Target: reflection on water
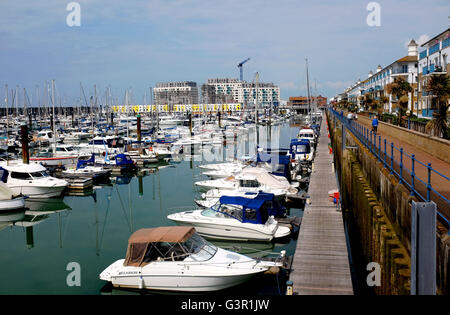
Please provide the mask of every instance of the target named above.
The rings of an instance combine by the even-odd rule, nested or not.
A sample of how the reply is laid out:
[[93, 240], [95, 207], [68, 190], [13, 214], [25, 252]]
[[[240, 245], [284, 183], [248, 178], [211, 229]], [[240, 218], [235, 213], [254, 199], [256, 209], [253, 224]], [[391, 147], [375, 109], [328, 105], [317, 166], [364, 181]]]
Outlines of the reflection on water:
[[[194, 182], [205, 178], [197, 166], [205, 162], [200, 158], [209, 150], [221, 157], [235, 156], [236, 152], [251, 153], [255, 143], [255, 135], [253, 131], [236, 143], [230, 142], [228, 147], [220, 146], [200, 149], [194, 156], [177, 155], [174, 160], [166, 161], [142, 169], [134, 176], [122, 176], [112, 177], [109, 185], [95, 186], [93, 190], [85, 194], [73, 195], [43, 200], [26, 200], [26, 210], [0, 214], [0, 268], [9, 272], [0, 273], [0, 294], [127, 294], [136, 292], [113, 289], [98, 278], [99, 273], [115, 261], [125, 257], [128, 239], [133, 232], [141, 228], [176, 225], [166, 218], [168, 214], [195, 206], [194, 199], [198, 197], [199, 190]], [[253, 257], [266, 257], [285, 249], [288, 255], [294, 253], [296, 240], [292, 238], [282, 243], [241, 243], [212, 241], [215, 245]], [[241, 292], [245, 294], [277, 294], [284, 291], [285, 275], [281, 274], [277, 276], [262, 275], [236, 288], [218, 294], [227, 294]], [[291, 138], [299, 131], [286, 125], [272, 127], [272, 140], [276, 137], [280, 138], [280, 147], [287, 147]], [[78, 262], [81, 267], [81, 286], [68, 287], [66, 280], [69, 272], [66, 267], [69, 262]], [[265, 132], [260, 132], [260, 145], [268, 146]], [[291, 208], [289, 213], [294, 216], [302, 216], [302, 209]]]

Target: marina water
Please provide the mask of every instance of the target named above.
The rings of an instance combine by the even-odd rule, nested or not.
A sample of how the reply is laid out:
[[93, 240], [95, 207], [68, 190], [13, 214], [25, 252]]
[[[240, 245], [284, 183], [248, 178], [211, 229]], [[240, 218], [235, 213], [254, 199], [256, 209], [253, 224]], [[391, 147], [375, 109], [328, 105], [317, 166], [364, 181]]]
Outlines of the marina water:
[[[26, 206], [30, 209], [23, 213], [15, 213], [16, 218], [6, 215], [0, 216], [0, 268], [5, 271], [0, 274], [0, 294], [131, 294], [137, 291], [113, 289], [99, 278], [99, 273], [112, 262], [125, 257], [128, 238], [135, 231], [141, 228], [174, 225], [166, 215], [195, 207], [194, 199], [202, 192], [193, 183], [206, 178], [197, 166], [206, 162], [201, 159], [201, 153], [194, 155], [184, 155], [181, 159], [143, 170], [133, 177], [120, 176], [111, 178], [111, 184], [94, 187], [94, 192], [83, 196], [66, 195], [62, 198], [55, 198], [38, 201], [26, 200]], [[296, 241], [295, 237], [283, 243], [259, 243], [212, 241], [216, 245], [254, 257], [259, 257], [286, 250], [287, 255], [292, 255], [295, 249]], [[280, 275], [261, 275], [246, 283], [230, 289], [234, 293], [265, 295], [284, 294], [286, 278]], [[268, 140], [279, 144], [279, 148], [288, 148], [290, 140], [297, 135], [299, 127], [285, 123], [273, 126], [259, 126], [259, 143], [261, 147], [269, 147]], [[236, 145], [243, 150], [247, 147], [254, 151], [256, 142], [255, 128], [252, 128], [247, 137], [238, 137], [238, 143], [215, 147], [217, 156], [226, 156], [224, 150], [230, 151], [230, 145]], [[290, 215], [302, 216], [302, 208], [290, 208]], [[79, 270], [80, 283], [73, 283], [73, 274]], [[227, 294], [226, 290], [213, 294]], [[270, 129], [271, 139], [266, 137]]]

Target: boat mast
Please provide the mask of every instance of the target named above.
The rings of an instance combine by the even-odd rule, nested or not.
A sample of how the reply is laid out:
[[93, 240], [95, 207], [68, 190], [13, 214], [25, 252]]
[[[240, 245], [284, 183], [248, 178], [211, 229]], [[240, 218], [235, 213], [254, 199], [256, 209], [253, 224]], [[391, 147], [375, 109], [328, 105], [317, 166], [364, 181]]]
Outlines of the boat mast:
[[[258, 119], [258, 112], [259, 90], [259, 74], [260, 73], [256, 72], [255, 79], [256, 90], [255, 109], [255, 115], [256, 141], [256, 152], [259, 146], [259, 138]], [[256, 153], [257, 155], [257, 152]]]
[[[5, 84], [5, 97], [6, 115], [6, 143], [8, 147], [9, 137], [9, 120], [8, 97], [8, 86], [9, 85]], [[7, 165], [9, 161], [9, 156], [7, 153]]]
[[53, 127], [53, 153], [57, 152], [56, 151], [56, 134], [55, 123], [56, 119], [55, 114], [55, 90], [54, 86], [55, 84], [55, 80], [52, 80], [52, 108], [53, 124], [52, 129]]
[[311, 122], [311, 108], [310, 97], [309, 80], [308, 64], [308, 60], [306, 57], [306, 64], [307, 80], [307, 87], [308, 103], [308, 107], [310, 119]]

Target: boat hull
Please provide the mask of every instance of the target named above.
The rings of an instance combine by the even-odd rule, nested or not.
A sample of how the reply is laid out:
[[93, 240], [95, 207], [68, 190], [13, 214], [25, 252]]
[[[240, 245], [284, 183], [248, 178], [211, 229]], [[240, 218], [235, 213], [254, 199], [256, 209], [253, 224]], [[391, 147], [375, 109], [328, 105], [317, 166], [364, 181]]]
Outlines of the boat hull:
[[216, 224], [210, 221], [206, 222], [194, 222], [187, 220], [179, 219], [174, 216], [168, 216], [169, 219], [180, 225], [187, 226], [192, 226], [196, 228], [197, 233], [208, 239], [217, 239], [224, 240], [245, 241], [270, 242], [274, 237], [272, 233], [257, 228], [257, 225], [253, 224], [243, 224], [243, 226], [237, 226], [227, 225], [222, 222]]
[[44, 165], [51, 166], [71, 165], [76, 164], [78, 160], [78, 156], [74, 156], [70, 157], [64, 157], [44, 158], [30, 158], [30, 161], [40, 163]]
[[226, 264], [218, 267], [217, 262], [210, 265], [203, 263], [196, 263], [164, 262], [161, 263], [155, 262], [143, 267], [127, 267], [123, 266], [124, 260], [118, 260], [100, 274], [100, 279], [110, 281], [114, 287], [123, 288], [131, 288], [164, 291], [196, 292], [218, 291], [244, 283], [256, 275], [261, 273], [267, 270], [267, 268], [259, 268], [252, 265], [253, 268], [242, 267], [244, 268], [231, 267]]
[[15, 186], [11, 185], [11, 186], [8, 185], [15, 194], [21, 194], [29, 197], [30, 198], [37, 199], [57, 197], [61, 195], [64, 190], [66, 186], [58, 186], [46, 187], [40, 186], [42, 187], [32, 186]]
[[21, 209], [25, 207], [25, 198], [23, 197], [17, 197], [19, 198], [15, 198], [6, 200], [0, 200], [0, 211], [8, 211]]

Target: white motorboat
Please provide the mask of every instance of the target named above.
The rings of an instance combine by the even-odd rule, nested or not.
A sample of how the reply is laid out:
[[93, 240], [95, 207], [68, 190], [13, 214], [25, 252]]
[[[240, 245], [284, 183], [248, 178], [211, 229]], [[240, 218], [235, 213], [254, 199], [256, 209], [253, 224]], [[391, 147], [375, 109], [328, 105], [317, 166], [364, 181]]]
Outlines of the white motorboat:
[[289, 194], [297, 194], [298, 189], [292, 185], [283, 177], [270, 174], [266, 169], [258, 167], [247, 167], [242, 169], [242, 171], [235, 175], [224, 178], [211, 180], [199, 181], [195, 182], [195, 185], [208, 189], [231, 190], [237, 190], [245, 192], [255, 192], [262, 191], [268, 193], [272, 193], [278, 196], [283, 196]]
[[39, 164], [35, 163], [26, 164], [20, 163], [9, 165], [4, 162], [0, 164], [0, 169], [3, 169], [7, 171], [6, 182], [7, 186], [17, 195], [21, 194], [29, 197], [30, 198], [47, 198], [60, 196], [68, 184], [67, 181], [49, 176], [45, 167]]
[[64, 177], [70, 178], [89, 177], [97, 180], [101, 178], [109, 178], [109, 177], [111, 173], [111, 169], [106, 169], [100, 166], [86, 165], [87, 166], [73, 168], [69, 168], [61, 172]]
[[235, 161], [237, 162], [229, 162], [210, 164], [204, 164], [197, 166], [200, 168], [205, 170], [214, 171], [219, 171], [217, 170], [240, 168], [242, 169], [245, 166], [249, 164], [238, 161]]
[[272, 201], [265, 197], [270, 194], [263, 194], [263, 198], [250, 198], [230, 196], [222, 196], [214, 206], [209, 208], [175, 213], [167, 216], [167, 218], [174, 221], [178, 224], [194, 226], [199, 234], [207, 238], [243, 241], [270, 241], [275, 238], [281, 238], [290, 235], [291, 231], [288, 227], [279, 225], [272, 214], [270, 207]]
[[[238, 190], [218, 189], [211, 189], [206, 192], [201, 194], [202, 200], [194, 200], [196, 204], [201, 207], [208, 208], [214, 205], [218, 202], [220, 197], [225, 196], [232, 196], [249, 198], [253, 198], [257, 196], [261, 191], [255, 191], [251, 192], [237, 189]], [[279, 200], [286, 195], [284, 191], [278, 191], [278, 194], [274, 194], [275, 198]]]
[[0, 211], [8, 211], [22, 209], [25, 207], [25, 197], [22, 195], [15, 195], [13, 191], [4, 183], [0, 181]]
[[30, 157], [30, 161], [40, 163], [49, 166], [53, 166], [70, 165], [75, 164], [78, 158], [78, 153], [76, 149], [71, 145], [63, 144], [61, 145], [56, 145], [53, 152], [51, 148], [40, 151], [37, 155]]
[[309, 128], [302, 128], [299, 132], [298, 137], [300, 140], [303, 139], [307, 139], [310, 141], [311, 145], [311, 147], [315, 147], [316, 141], [316, 135], [313, 129]]
[[253, 259], [249, 257], [217, 247], [202, 238], [193, 227], [177, 226], [141, 229], [133, 233], [128, 240], [128, 247], [125, 259], [118, 260], [101, 272], [99, 276], [101, 280], [110, 281], [114, 287], [135, 288], [156, 290], [198, 292], [207, 291], [216, 291], [240, 284], [248, 280], [255, 275], [263, 273], [273, 266], [281, 266], [280, 262], [267, 262]]
[[148, 151], [155, 153], [160, 158], [167, 158], [171, 156], [173, 154], [175, 154], [175, 152], [171, 151], [167, 146], [163, 145], [154, 145], [148, 149], [150, 150]]

